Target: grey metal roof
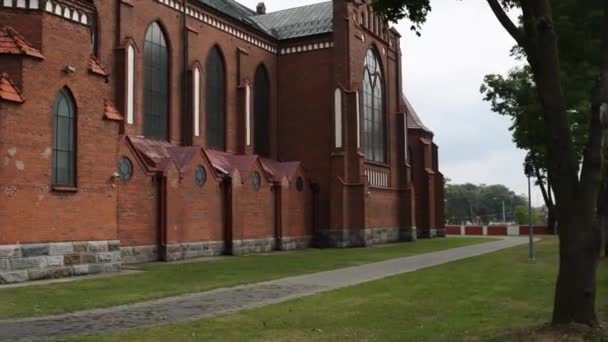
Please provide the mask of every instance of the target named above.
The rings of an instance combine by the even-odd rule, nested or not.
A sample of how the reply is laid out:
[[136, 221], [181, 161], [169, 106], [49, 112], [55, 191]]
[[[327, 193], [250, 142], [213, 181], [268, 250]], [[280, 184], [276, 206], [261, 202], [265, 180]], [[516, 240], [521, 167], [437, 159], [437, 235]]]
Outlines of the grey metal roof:
[[267, 34], [272, 35], [271, 32], [255, 23], [251, 18], [257, 14], [256, 12], [241, 4], [234, 0], [197, 0], [201, 3], [208, 6], [225, 15], [243, 23], [255, 29]]
[[280, 40], [332, 32], [333, 28], [333, 5], [332, 1], [288, 9], [255, 16], [250, 18], [256, 23]]

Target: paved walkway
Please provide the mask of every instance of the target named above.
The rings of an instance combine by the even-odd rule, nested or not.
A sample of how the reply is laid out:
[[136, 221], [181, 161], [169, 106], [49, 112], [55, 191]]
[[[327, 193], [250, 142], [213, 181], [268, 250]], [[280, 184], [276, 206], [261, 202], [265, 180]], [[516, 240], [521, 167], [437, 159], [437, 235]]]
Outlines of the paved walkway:
[[207, 318], [282, 302], [301, 297], [359, 284], [446, 263], [489, 253], [527, 243], [527, 238], [506, 238], [499, 241], [441, 251], [358, 266], [282, 279], [278, 280], [164, 299], [143, 303], [55, 316], [26, 319], [0, 321], [0, 341], [29, 341], [87, 334], [99, 334], [157, 325], [173, 324]]

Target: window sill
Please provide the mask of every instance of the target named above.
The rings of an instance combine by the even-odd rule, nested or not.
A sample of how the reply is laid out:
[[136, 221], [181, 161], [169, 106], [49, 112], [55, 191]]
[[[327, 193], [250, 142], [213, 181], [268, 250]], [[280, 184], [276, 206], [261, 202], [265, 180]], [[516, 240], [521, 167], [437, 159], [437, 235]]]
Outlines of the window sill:
[[390, 168], [390, 165], [386, 163], [383, 163], [369, 160], [365, 160], [365, 164], [371, 165], [374, 166], [386, 168]]
[[68, 193], [74, 193], [78, 192], [78, 188], [74, 187], [64, 186], [52, 186], [52, 190], [55, 192]]

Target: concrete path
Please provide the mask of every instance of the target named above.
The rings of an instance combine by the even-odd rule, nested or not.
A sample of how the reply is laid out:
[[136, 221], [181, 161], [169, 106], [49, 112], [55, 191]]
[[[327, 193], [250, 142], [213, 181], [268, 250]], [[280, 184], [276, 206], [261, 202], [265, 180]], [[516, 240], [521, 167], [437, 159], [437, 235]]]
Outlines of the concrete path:
[[151, 326], [179, 323], [222, 315], [282, 302], [301, 297], [359, 284], [438, 265], [489, 253], [527, 243], [527, 238], [506, 238], [499, 241], [430, 253], [330, 271], [298, 276], [272, 281], [231, 288], [220, 289], [206, 292], [136, 304], [64, 315], [25, 319], [0, 321], [0, 341], [31, 341], [86, 334], [99, 334]]

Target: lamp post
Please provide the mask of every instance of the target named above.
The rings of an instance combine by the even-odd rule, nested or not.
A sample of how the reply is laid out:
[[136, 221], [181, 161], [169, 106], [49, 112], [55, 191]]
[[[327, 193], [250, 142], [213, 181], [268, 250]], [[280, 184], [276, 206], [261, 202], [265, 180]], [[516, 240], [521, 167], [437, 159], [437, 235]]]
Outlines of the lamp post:
[[497, 197], [495, 197], [494, 200], [498, 200], [502, 201], [502, 218], [503, 218], [502, 222], [503, 224], [506, 223], [506, 219], [505, 204], [505, 200]]
[[534, 239], [534, 235], [532, 221], [532, 216], [531, 193], [531, 178], [534, 174], [534, 170], [532, 164], [528, 162], [524, 162], [524, 172], [528, 179], [528, 192], [529, 226], [529, 261], [535, 261]]

